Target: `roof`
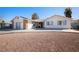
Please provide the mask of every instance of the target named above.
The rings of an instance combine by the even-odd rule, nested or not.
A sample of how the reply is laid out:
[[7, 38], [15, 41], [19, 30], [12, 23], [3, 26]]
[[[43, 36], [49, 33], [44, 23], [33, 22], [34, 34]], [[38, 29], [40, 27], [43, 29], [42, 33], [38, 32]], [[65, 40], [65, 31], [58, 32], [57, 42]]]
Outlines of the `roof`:
[[21, 16], [20, 17], [24, 19], [28, 19], [28, 18]]
[[33, 22], [43, 22], [43, 20], [37, 19], [35, 20], [30, 20]]
[[18, 19], [27, 20], [28, 18], [21, 16], [15, 16], [12, 20]]
[[14, 17], [12, 21], [16, 19], [29, 20], [27, 21], [38, 22], [43, 22], [43, 20], [39, 19], [34, 20], [26, 18], [27, 17], [20, 16], [16, 16], [15, 19]]
[[[62, 18], [67, 18], [70, 19], [70, 18], [64, 16], [61, 16], [61, 15], [54, 15], [47, 18], [46, 18], [45, 21], [46, 19], [49, 19], [54, 17], [62, 17]], [[72, 19], [72, 18], [71, 18]]]

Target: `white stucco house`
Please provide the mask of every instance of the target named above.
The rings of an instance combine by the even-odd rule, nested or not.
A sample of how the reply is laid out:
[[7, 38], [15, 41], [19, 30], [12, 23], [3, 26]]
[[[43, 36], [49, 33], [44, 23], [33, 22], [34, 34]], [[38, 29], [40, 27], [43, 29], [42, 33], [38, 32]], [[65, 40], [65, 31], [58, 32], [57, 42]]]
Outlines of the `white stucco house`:
[[54, 15], [54, 16], [49, 17], [45, 19], [40, 20], [42, 19], [38, 19], [34, 20], [22, 17], [16, 17], [12, 20], [13, 22], [13, 28], [16, 29], [35, 29], [39, 28], [52, 29], [70, 29], [71, 27], [71, 22], [72, 18], [70, 18], [63, 16], [58, 15]]
[[74, 19], [73, 21], [72, 19], [72, 23], [71, 26], [72, 24], [72, 29], [78, 29], [79, 27], [79, 19]]
[[54, 16], [49, 17], [44, 20], [44, 28], [48, 28], [51, 29], [49, 28], [56, 29], [70, 29], [71, 27], [71, 21], [72, 19], [67, 17], [58, 15], [54, 15]]

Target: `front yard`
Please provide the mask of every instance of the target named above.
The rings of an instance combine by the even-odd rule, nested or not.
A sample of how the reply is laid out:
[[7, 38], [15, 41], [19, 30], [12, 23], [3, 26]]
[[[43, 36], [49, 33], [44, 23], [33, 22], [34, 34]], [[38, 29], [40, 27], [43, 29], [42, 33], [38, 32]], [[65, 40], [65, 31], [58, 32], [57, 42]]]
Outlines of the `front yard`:
[[3, 33], [5, 34], [0, 34], [0, 51], [8, 51], [6, 52], [11, 51], [18, 51], [16, 52], [22, 51], [20, 52], [24, 51], [28, 52], [26, 51], [30, 51], [37, 52], [35, 51], [40, 52], [42, 51], [43, 52], [47, 51], [45, 52], [58, 51], [63, 51], [61, 52], [66, 51], [79, 51], [79, 33], [75, 33], [61, 32], [55, 32], [49, 31], [51, 32], [27, 32], [23, 33], [25, 32], [21, 33], [9, 33], [7, 34]]

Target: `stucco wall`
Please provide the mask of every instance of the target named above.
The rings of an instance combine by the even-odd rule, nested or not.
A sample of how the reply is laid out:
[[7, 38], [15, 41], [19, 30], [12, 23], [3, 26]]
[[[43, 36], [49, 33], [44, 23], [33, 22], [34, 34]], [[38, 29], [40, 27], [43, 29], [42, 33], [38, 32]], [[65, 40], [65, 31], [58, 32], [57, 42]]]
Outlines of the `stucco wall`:
[[[54, 17], [49, 18], [44, 21], [44, 28], [71, 28], [71, 19], [69, 18], [64, 17], [62, 16], [63, 17], [58, 16], [54, 16]], [[58, 21], [62, 21], [62, 23], [65, 19], [67, 22], [67, 24], [65, 25], [61, 24], [63, 25], [58, 25], [57, 23]], [[47, 21], [51, 22], [52, 21], [53, 21], [53, 25], [47, 25]]]
[[28, 28], [26, 29], [32, 29], [33, 26], [32, 21], [28, 21]]

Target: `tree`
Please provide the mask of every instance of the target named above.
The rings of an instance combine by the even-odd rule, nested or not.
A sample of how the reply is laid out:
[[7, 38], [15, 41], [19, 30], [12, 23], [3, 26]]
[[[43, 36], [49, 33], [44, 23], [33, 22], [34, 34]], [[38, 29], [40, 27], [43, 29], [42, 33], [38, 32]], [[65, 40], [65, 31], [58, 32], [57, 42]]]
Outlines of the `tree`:
[[72, 13], [71, 8], [66, 8], [64, 13], [66, 17], [71, 18], [72, 17]]
[[39, 17], [37, 13], [33, 13], [32, 16], [32, 20], [40, 19], [39, 18]]

